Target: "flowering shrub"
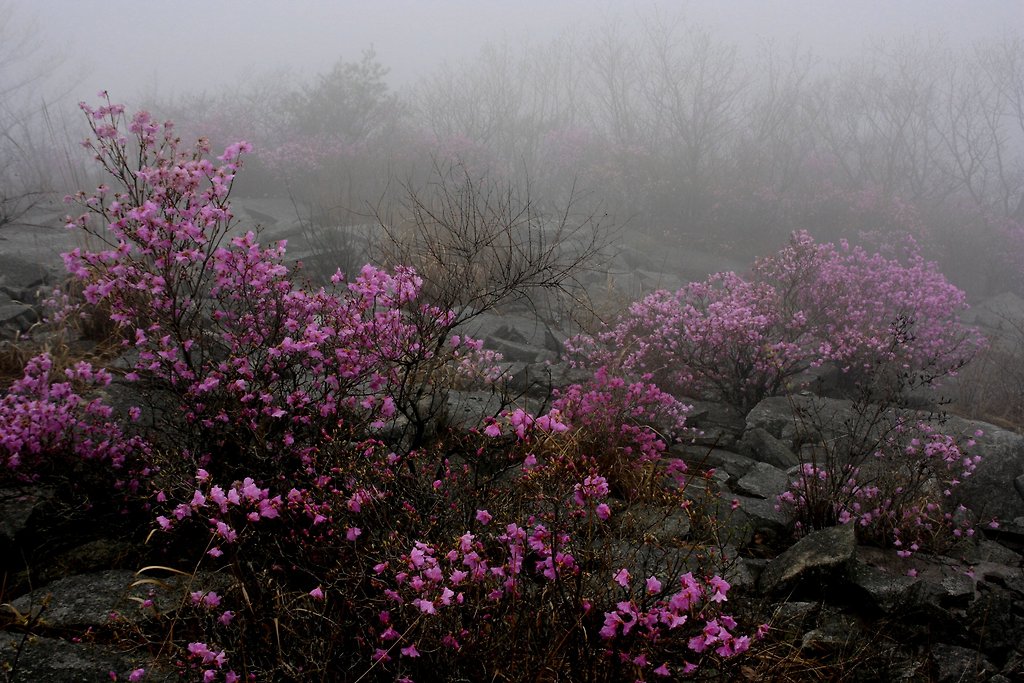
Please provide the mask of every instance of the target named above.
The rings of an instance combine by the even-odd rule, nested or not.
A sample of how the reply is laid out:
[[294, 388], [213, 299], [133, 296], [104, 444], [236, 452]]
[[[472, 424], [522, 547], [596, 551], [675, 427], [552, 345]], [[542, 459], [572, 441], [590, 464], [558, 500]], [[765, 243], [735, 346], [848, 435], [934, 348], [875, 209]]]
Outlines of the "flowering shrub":
[[802, 370], [828, 362], [837, 364], [857, 386], [898, 375], [904, 388], [930, 384], [962, 367], [983, 342], [976, 331], [958, 322], [956, 315], [966, 307], [964, 294], [912, 249], [905, 262], [848, 245], [816, 244], [807, 233], [795, 233], [789, 245], [774, 256], [756, 262], [750, 280], [731, 273], [719, 273], [702, 282], [691, 284], [674, 293], [656, 291], [633, 305], [614, 325], [592, 337], [577, 337], [569, 347], [584, 365], [616, 367], [631, 375], [650, 374], [659, 386], [677, 395], [693, 391], [747, 410], [764, 397], [785, 389], [787, 381]]
[[[217, 168], [206, 159], [202, 141], [192, 152], [181, 152], [170, 123], [157, 125], [142, 111], [127, 124], [140, 151], [138, 170], [127, 167], [128, 141], [118, 130], [125, 124], [122, 107], [110, 104], [95, 110], [83, 104], [94, 125], [96, 158], [124, 184], [119, 193], [102, 186], [94, 196], [78, 195], [78, 200], [103, 220], [103, 229], [94, 229], [86, 213], [69, 224], [97, 234], [109, 248], [99, 251], [73, 250], [64, 256], [69, 272], [86, 283], [83, 296], [90, 304], [108, 303], [112, 319], [128, 332], [125, 344], [137, 353], [129, 380], [144, 380], [177, 398], [197, 456], [204, 460], [214, 448], [244, 454], [249, 468], [287, 456], [304, 460], [338, 434], [351, 434], [367, 422], [389, 420], [398, 410], [387, 387], [400, 379], [400, 366], [439, 353], [451, 314], [423, 305], [416, 319], [405, 313], [415, 301], [422, 281], [412, 270], [398, 266], [393, 275], [367, 265], [349, 284], [336, 272], [331, 287], [309, 290], [294, 286], [284, 260], [285, 244], [262, 247], [253, 232], [231, 236], [232, 216], [227, 197], [247, 143], [232, 144], [219, 158], [224, 162]], [[423, 318], [438, 324], [437, 339], [422, 339]]]
[[558, 391], [553, 406], [554, 410], [580, 431], [578, 437], [585, 451], [594, 455], [602, 471], [610, 477], [616, 494], [621, 497], [633, 497], [646, 488], [653, 469], [647, 466], [663, 458], [668, 445], [686, 436], [685, 416], [690, 408], [648, 381], [628, 382], [620, 377], [610, 376], [605, 367], [597, 369], [588, 383], [571, 385]]
[[928, 386], [960, 369], [985, 342], [976, 329], [960, 323], [957, 316], [967, 308], [965, 293], [947, 281], [934, 264], [923, 259], [912, 239], [908, 237], [903, 258], [874, 253], [841, 240], [838, 247], [830, 243], [816, 244], [807, 232], [794, 233], [789, 245], [774, 256], [755, 263], [755, 278], [770, 283], [778, 293], [778, 307], [803, 314], [810, 326], [814, 340], [811, 363], [832, 362], [859, 380], [871, 374], [901, 373], [907, 386]]
[[[613, 566], [616, 510], [643, 496], [662, 505], [682, 505], [678, 462], [660, 459], [684, 428], [685, 407], [646, 380], [631, 383], [599, 370], [590, 385], [569, 387], [544, 416], [516, 409], [467, 433], [446, 432], [435, 440], [407, 437], [402, 425], [422, 422], [421, 403], [438, 384], [496, 379], [496, 356], [475, 340], [451, 335], [458, 315], [420, 300], [421, 279], [413, 269], [398, 266], [390, 273], [368, 266], [349, 282], [339, 272], [326, 287], [298, 286], [285, 262], [285, 244], [261, 245], [255, 234], [235, 231], [228, 197], [248, 144], [233, 144], [213, 163], [204, 142], [185, 152], [170, 123], [158, 124], [142, 111], [128, 120], [122, 107], [108, 102], [96, 109], [83, 104], [95, 136], [87, 145], [119, 185], [76, 196], [89, 212], [69, 221], [70, 227], [88, 232], [102, 248], [72, 250], [64, 258], [88, 305], [103, 305], [123, 334], [128, 380], [153, 399], [161, 448], [141, 451], [155, 476], [144, 491], [160, 535], [175, 558], [230, 579], [214, 589], [196, 574], [190, 603], [172, 615], [157, 615], [156, 628], [171, 627], [181, 672], [208, 681], [249, 680], [252, 676], [293, 679], [432, 676], [439, 669], [478, 678], [503, 666], [593, 671], [595, 679], [689, 671], [703, 660], [740, 654], [748, 642], [720, 609], [728, 586], [712, 569], [683, 576], [680, 560], [634, 597], [627, 566]], [[635, 604], [645, 626], [633, 631], [626, 605]], [[681, 585], [679, 594], [654, 588], [661, 580]], [[14, 396], [32, 387], [32, 371]]]
[[108, 386], [111, 380], [110, 373], [82, 361], [64, 371], [64, 382], [55, 382], [51, 376], [53, 363], [48, 354], [42, 354], [28, 361], [22, 378], [13, 383], [8, 392], [0, 401], [0, 460], [4, 467], [2, 477], [25, 481], [68, 474], [66, 470], [82, 462], [94, 462], [117, 473], [117, 487], [138, 488], [137, 456], [148, 453], [148, 445], [139, 437], [126, 435], [115, 420], [113, 409], [99, 398], [87, 399], [79, 392]]
[[980, 456], [972, 456], [966, 451], [976, 443], [970, 438], [961, 443], [924, 422], [912, 423], [901, 416], [887, 435], [879, 440], [875, 451], [868, 455], [828, 452], [803, 464], [798, 478], [792, 482], [790, 489], [779, 496], [779, 503], [792, 511], [799, 529], [810, 529], [839, 524], [855, 523], [858, 536], [862, 540], [896, 548], [901, 557], [906, 557], [922, 548], [934, 550], [950, 540], [973, 535], [974, 531], [963, 507], [952, 510], [947, 502], [957, 485], [972, 474], [981, 460]]

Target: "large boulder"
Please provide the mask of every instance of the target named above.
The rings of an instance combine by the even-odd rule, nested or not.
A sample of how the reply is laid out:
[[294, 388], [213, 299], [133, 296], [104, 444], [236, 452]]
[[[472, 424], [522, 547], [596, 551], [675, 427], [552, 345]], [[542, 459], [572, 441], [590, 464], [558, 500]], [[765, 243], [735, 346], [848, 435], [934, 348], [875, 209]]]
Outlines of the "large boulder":
[[[965, 439], [973, 437], [977, 443], [967, 451], [974, 456], [980, 456], [981, 460], [972, 476], [964, 480], [954, 491], [954, 500], [964, 505], [983, 520], [991, 518], [1010, 520], [1024, 515], [1024, 499], [1015, 486], [1015, 482], [1024, 472], [1024, 436], [988, 423], [950, 416], [940, 427], [943, 432], [957, 435]], [[973, 436], [980, 431], [981, 436]]]
[[131, 671], [140, 668], [146, 668], [145, 682], [153, 682], [179, 680], [173, 672], [153, 667], [137, 653], [120, 653], [112, 647], [88, 643], [73, 643], [62, 639], [42, 637], [25, 633], [10, 633], [0, 632], [0, 669], [9, 683], [91, 683], [109, 680], [127, 680]]
[[768, 564], [759, 578], [758, 587], [762, 592], [769, 595], [782, 593], [800, 584], [807, 586], [822, 585], [831, 579], [842, 575], [855, 556], [857, 543], [853, 525], [847, 524], [810, 533]]

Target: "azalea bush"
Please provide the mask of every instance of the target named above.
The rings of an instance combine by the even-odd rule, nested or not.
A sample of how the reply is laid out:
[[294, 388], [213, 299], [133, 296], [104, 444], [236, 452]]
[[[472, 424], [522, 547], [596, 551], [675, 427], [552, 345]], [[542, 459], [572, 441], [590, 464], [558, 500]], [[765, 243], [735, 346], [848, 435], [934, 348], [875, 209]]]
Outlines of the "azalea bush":
[[[119, 488], [139, 489], [141, 477], [150, 474], [139, 464], [149, 452], [149, 445], [138, 436], [128, 436], [118, 423], [112, 407], [95, 395], [95, 390], [108, 386], [112, 378], [110, 373], [83, 361], [57, 375], [50, 354], [45, 353], [30, 359], [24, 368], [24, 377], [14, 382], [0, 402], [0, 463], [3, 467], [0, 480], [21, 483], [67, 479], [70, 471], [81, 471], [84, 465]], [[134, 410], [128, 419], [137, 419], [138, 413]]]
[[778, 504], [793, 516], [798, 533], [840, 524], [854, 524], [859, 540], [895, 549], [902, 558], [920, 550], [939, 551], [958, 540], [972, 537], [975, 532], [969, 511], [950, 502], [958, 485], [972, 475], [982, 458], [969, 453], [981, 431], [960, 439], [942, 432], [929, 422], [903, 415], [883, 415], [875, 411], [873, 419], [867, 420], [846, 438], [814, 440], [804, 452], [809, 453], [788, 490], [779, 496]]
[[[546, 414], [515, 408], [470, 430], [440, 430], [429, 439], [414, 428], [426, 386], [494, 382], [500, 357], [454, 331], [460, 314], [421, 298], [422, 279], [411, 267], [363, 268], [353, 279], [337, 273], [328, 287], [298, 283], [282, 244], [262, 245], [256, 234], [236, 229], [229, 198], [248, 143], [231, 144], [214, 162], [204, 141], [185, 150], [171, 125], [106, 101], [96, 109], [83, 104], [95, 137], [86, 143], [114, 182], [71, 198], [86, 210], [67, 224], [89, 235], [91, 247], [74, 248], [64, 259], [84, 301], [63, 311], [65, 318], [108, 310], [125, 352], [117, 366], [141, 403], [124, 422], [90, 393], [110, 383], [110, 372], [82, 365], [68, 371], [67, 382], [53, 382], [46, 357], [34, 360], [1, 405], [6, 466], [29, 478], [45, 470], [56, 453], [134, 475], [122, 486], [152, 521], [155, 564], [143, 581], [162, 582], [167, 571], [189, 577], [185, 603], [165, 612], [153, 599], [139, 605], [153, 618], [124, 632], [168, 654], [183, 677], [205, 681], [430, 678], [439, 670], [476, 679], [500, 670], [514, 677], [549, 671], [589, 671], [593, 680], [684, 675], [747, 651], [753, 638], [724, 609], [730, 587], [721, 567], [682, 546], [652, 548], [662, 561], [639, 565], [618, 514], [637, 502], [685, 511], [686, 467], [665, 456], [670, 445], [686, 435], [685, 406], [647, 381], [627, 381], [599, 370], [590, 382], [566, 388]], [[146, 680], [145, 668], [127, 673], [130, 680]]]
[[960, 369], [984, 342], [977, 331], [959, 322], [958, 316], [966, 307], [965, 295], [948, 281], [910, 245], [904, 258], [874, 253], [847, 244], [817, 243], [806, 232], [794, 233], [789, 245], [773, 256], [756, 261], [750, 278], [723, 272], [672, 293], [658, 290], [635, 303], [615, 322], [595, 335], [575, 338], [569, 346], [578, 364], [612, 367], [631, 376], [650, 375], [659, 386], [680, 396], [693, 391], [704, 397], [724, 401], [745, 412], [764, 397], [782, 392], [799, 372], [828, 363], [839, 367], [850, 387], [877, 393], [886, 382], [899, 382], [899, 391], [930, 385]]

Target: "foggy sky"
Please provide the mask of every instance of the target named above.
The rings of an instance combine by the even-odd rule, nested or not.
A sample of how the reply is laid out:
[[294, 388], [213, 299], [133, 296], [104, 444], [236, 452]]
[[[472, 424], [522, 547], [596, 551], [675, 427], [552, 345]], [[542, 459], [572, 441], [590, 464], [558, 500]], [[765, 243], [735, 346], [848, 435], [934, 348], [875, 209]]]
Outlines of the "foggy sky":
[[212, 90], [232, 79], [244, 79], [274, 70], [291, 69], [304, 76], [328, 70], [338, 59], [355, 60], [372, 44], [381, 62], [392, 68], [392, 85], [401, 86], [425, 75], [443, 61], [459, 62], [472, 57], [485, 42], [496, 41], [541, 43], [617, 16], [625, 20], [658, 7], [673, 13], [684, 8], [687, 16], [723, 38], [746, 45], [765, 39], [784, 44], [794, 39], [825, 57], [838, 57], [861, 48], [867, 40], [879, 37], [940, 37], [954, 43], [997, 38], [1005, 32], [1024, 29], [1024, 1], [1015, 0], [705, 0], [698, 2], [671, 2], [595, 0], [95, 0], [9, 0], [17, 22], [33, 24], [40, 55], [60, 57], [73, 77], [69, 99], [92, 101], [97, 90], [108, 89], [115, 100], [129, 101], [137, 97]]

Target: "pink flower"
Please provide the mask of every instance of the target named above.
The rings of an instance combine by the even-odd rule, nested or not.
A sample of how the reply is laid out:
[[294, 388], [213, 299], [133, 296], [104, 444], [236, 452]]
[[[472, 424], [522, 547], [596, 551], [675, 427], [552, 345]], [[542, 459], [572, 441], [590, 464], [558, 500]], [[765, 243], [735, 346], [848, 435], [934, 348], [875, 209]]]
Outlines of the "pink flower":
[[486, 510], [477, 510], [475, 517], [478, 522], [483, 525], [487, 525], [493, 518], [491, 514]]
[[631, 577], [629, 572], [624, 568], [622, 568], [614, 575], [613, 580], [617, 583], [624, 588], [628, 588]]
[[324, 594], [320, 586], [317, 586], [308, 593], [313, 599], [318, 600], [324, 600]]

